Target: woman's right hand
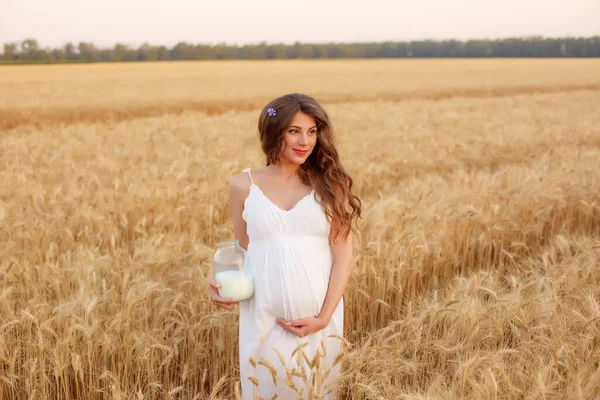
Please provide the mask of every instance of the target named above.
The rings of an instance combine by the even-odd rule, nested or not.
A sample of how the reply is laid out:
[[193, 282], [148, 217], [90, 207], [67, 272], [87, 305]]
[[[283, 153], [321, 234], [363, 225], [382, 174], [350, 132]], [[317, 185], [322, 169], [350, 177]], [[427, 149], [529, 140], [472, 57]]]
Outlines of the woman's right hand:
[[220, 285], [213, 276], [209, 281], [209, 289], [211, 297], [213, 303], [218, 306], [226, 309], [231, 310], [237, 305], [237, 301], [233, 299], [225, 299], [219, 296], [218, 289]]

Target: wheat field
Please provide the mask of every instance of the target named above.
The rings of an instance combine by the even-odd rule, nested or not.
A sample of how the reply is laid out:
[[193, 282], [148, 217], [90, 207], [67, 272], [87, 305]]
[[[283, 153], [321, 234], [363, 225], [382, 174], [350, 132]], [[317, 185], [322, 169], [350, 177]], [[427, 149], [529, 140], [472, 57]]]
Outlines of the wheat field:
[[[227, 204], [229, 178], [244, 168], [264, 166], [256, 130], [259, 109], [271, 98], [294, 91], [312, 94], [325, 105], [332, 119], [343, 164], [355, 181], [355, 192], [363, 202], [363, 214], [354, 243], [354, 267], [345, 296], [345, 332], [341, 374], [335, 383], [341, 399], [592, 399], [600, 397], [600, 63], [596, 60], [392, 60], [350, 61], [196, 62], [1, 67], [0, 81], [0, 399], [239, 399], [237, 310], [227, 312], [211, 305], [207, 288], [216, 243], [234, 237]], [[320, 394], [306, 391], [299, 398], [320, 398]], [[314, 377], [324, 373], [314, 361]]]

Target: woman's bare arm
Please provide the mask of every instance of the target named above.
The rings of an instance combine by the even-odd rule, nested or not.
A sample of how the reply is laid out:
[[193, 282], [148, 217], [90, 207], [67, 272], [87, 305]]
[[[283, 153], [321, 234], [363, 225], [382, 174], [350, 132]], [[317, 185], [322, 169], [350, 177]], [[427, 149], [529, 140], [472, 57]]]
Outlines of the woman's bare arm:
[[333, 315], [335, 310], [344, 294], [352, 269], [352, 254], [353, 250], [352, 231], [346, 237], [340, 240], [340, 243], [330, 243], [333, 259], [333, 264], [327, 292], [324, 303], [318, 317], [324, 320], [326, 326]]
[[[229, 206], [234, 229], [235, 239], [239, 240], [240, 246], [246, 250], [248, 245], [249, 240], [246, 231], [246, 223], [242, 217], [245, 199], [249, 191], [249, 182], [244, 182], [244, 178], [243, 174], [238, 174], [231, 179], [229, 193]], [[238, 304], [234, 299], [224, 299], [219, 296], [218, 291], [219, 285], [213, 276], [209, 281], [209, 290], [214, 304], [225, 309], [231, 310]]]
[[234, 176], [230, 182], [229, 197], [229, 203], [230, 213], [234, 230], [235, 239], [239, 240], [240, 246], [246, 250], [249, 242], [249, 240], [246, 229], [247, 225], [242, 216], [245, 200], [249, 193], [250, 182], [247, 173], [241, 173]]

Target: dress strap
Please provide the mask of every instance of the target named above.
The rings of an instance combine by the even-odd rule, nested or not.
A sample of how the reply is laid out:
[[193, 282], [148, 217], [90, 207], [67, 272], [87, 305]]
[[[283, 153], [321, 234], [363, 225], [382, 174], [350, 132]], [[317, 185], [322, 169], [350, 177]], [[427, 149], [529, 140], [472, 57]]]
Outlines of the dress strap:
[[251, 169], [249, 168], [247, 168], [242, 171], [243, 172], [248, 172], [249, 177], [252, 184], [254, 184], [251, 173]]

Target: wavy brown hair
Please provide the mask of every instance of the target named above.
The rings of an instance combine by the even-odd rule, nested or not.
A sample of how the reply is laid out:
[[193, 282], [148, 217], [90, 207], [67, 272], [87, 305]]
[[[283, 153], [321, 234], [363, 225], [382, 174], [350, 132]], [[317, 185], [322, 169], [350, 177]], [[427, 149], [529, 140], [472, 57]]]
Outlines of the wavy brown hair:
[[[357, 196], [352, 194], [353, 180], [343, 168], [335, 145], [332, 125], [324, 108], [311, 96], [298, 93], [291, 93], [273, 100], [264, 107], [260, 115], [258, 123], [258, 131], [262, 149], [266, 156], [266, 165], [275, 164], [283, 151], [285, 134], [293, 117], [298, 112], [302, 112], [313, 117], [316, 121], [317, 131], [317, 141], [311, 154], [299, 169], [299, 175], [304, 184], [312, 186], [321, 198], [321, 204], [325, 213], [331, 224], [330, 240], [335, 242], [341, 235], [344, 239], [352, 230], [352, 220], [361, 217], [361, 201]], [[273, 109], [277, 112], [275, 116], [269, 116], [268, 109]]]

